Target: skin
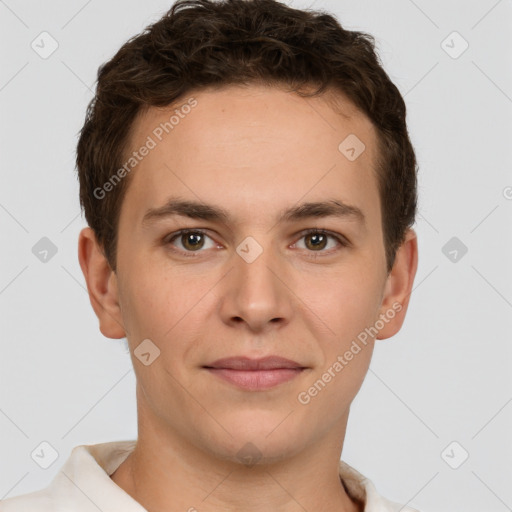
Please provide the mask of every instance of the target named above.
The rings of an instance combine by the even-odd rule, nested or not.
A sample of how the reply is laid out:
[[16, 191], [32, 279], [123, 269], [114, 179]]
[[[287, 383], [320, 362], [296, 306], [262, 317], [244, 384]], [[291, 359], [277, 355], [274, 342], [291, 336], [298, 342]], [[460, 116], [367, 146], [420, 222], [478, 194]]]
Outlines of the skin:
[[[343, 117], [323, 97], [303, 98], [276, 88], [254, 85], [247, 87], [232, 86], [189, 94], [199, 103], [133, 170], [120, 215], [116, 273], [111, 270], [90, 228], [82, 229], [79, 239], [79, 259], [102, 333], [111, 339], [127, 338], [137, 380], [138, 437], [135, 450], [110, 478], [151, 512], [196, 510], [211, 511], [290, 512], [312, 510], [355, 512], [362, 509], [340, 483], [338, 468], [351, 403], [358, 392], [369, 367], [375, 340], [371, 337], [365, 347], [306, 405], [299, 403], [297, 394], [311, 387], [363, 331], [399, 302], [403, 307], [379, 332], [376, 339], [386, 339], [397, 333], [403, 324], [418, 263], [417, 235], [410, 229], [388, 276], [386, 269], [380, 202], [373, 165], [376, 155], [376, 133], [371, 121], [340, 95]], [[212, 375], [202, 366], [224, 357], [244, 355], [253, 358], [278, 354], [308, 367], [295, 378], [264, 391], [245, 391]], [[147, 209], [162, 206], [171, 195], [224, 207], [234, 218], [228, 224], [176, 216], [143, 226], [141, 221]], [[304, 201], [318, 201], [334, 198], [359, 207], [366, 217], [365, 226], [350, 218], [311, 218], [277, 225], [278, 212]], [[175, 107], [148, 110], [133, 124], [130, 148], [139, 148], [159, 123], [168, 120]], [[317, 249], [303, 230], [318, 227], [343, 235], [351, 244], [343, 248], [332, 237]], [[349, 161], [337, 148], [349, 134], [356, 134], [367, 148], [355, 161]], [[160, 349], [160, 356], [146, 367], [133, 353], [137, 346], [148, 337]], [[252, 236], [264, 251], [249, 264], [235, 250], [247, 236]], [[187, 245], [187, 237], [177, 237], [171, 245], [168, 236], [182, 228], [202, 228], [208, 234]], [[245, 465], [237, 454], [250, 441], [262, 456], [255, 465]]]

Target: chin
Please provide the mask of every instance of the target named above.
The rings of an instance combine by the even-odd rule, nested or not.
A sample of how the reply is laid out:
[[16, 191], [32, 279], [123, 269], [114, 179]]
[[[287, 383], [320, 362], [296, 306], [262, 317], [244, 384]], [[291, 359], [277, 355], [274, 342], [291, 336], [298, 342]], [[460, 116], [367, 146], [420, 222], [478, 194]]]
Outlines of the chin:
[[203, 438], [208, 445], [207, 449], [220, 458], [249, 466], [274, 463], [293, 456], [302, 450], [308, 443], [308, 436], [304, 429], [305, 424], [297, 420], [292, 413], [287, 417], [290, 411], [283, 413], [255, 411], [239, 415], [235, 418], [219, 418], [219, 422], [229, 433], [222, 429], [214, 435], [209, 434]]

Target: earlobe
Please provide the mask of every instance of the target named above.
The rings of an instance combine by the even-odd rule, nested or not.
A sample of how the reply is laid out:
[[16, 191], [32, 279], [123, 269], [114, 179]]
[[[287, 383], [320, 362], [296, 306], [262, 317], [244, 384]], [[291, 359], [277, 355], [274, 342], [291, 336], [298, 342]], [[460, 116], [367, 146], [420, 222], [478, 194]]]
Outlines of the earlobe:
[[417, 269], [418, 261], [417, 235], [413, 229], [409, 229], [406, 234], [405, 240], [397, 251], [395, 261], [392, 269], [387, 278], [384, 294], [380, 310], [380, 317], [383, 321], [384, 327], [380, 329], [376, 339], [385, 339], [394, 335], [399, 331], [403, 324], [408, 306]]
[[98, 243], [94, 232], [90, 227], [86, 227], [80, 232], [78, 244], [78, 259], [86, 281], [90, 302], [99, 321], [100, 332], [108, 338], [118, 339], [126, 337], [126, 333], [123, 323], [118, 298], [117, 277], [111, 268]]

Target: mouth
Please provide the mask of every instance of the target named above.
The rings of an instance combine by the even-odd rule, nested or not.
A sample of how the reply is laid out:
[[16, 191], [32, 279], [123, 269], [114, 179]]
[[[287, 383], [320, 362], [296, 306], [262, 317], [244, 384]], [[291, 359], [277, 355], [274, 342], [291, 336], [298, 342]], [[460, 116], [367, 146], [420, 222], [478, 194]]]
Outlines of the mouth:
[[221, 359], [203, 367], [213, 375], [238, 387], [243, 389], [255, 391], [268, 389], [293, 379], [302, 373], [307, 368], [294, 361], [276, 356], [270, 356], [264, 358], [256, 359], [252, 359], [245, 357], [234, 357]]

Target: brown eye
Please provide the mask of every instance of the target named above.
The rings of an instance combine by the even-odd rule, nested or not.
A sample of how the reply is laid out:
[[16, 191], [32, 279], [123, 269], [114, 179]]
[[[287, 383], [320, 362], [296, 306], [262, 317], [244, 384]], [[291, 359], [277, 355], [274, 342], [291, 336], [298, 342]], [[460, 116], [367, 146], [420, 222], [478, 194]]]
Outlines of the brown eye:
[[328, 236], [324, 234], [320, 233], [311, 233], [304, 236], [305, 240], [310, 241], [310, 243], [306, 242], [306, 245], [308, 248], [313, 250], [324, 249], [327, 243]]
[[[340, 235], [317, 229], [311, 229], [302, 233], [301, 241], [303, 238], [305, 241], [304, 245], [306, 250], [310, 253], [314, 252], [328, 255], [335, 251], [341, 247], [348, 247], [349, 243]], [[334, 246], [328, 247], [330, 239], [331, 240], [335, 241]]]
[[[212, 239], [201, 230], [183, 230], [176, 233], [170, 238], [167, 239], [165, 243], [175, 247], [180, 252], [185, 253], [204, 252], [200, 250], [204, 248], [208, 249], [216, 246]], [[210, 247], [205, 246], [205, 239], [211, 239]], [[174, 245], [178, 242], [178, 246]]]
[[183, 233], [180, 235], [182, 244], [187, 250], [196, 250], [201, 248], [204, 244], [203, 234], [195, 233]]

